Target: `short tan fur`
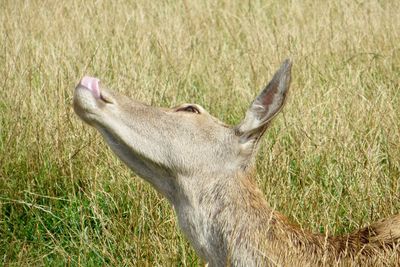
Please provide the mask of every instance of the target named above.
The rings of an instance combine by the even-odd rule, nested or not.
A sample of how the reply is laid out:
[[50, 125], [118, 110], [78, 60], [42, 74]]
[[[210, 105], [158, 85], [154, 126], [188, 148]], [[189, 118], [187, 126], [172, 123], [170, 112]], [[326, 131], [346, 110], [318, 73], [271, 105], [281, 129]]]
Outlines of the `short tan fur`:
[[303, 265], [307, 266], [364, 264], [371, 265], [395, 265], [399, 263], [400, 215], [396, 215], [368, 226], [350, 234], [337, 237], [311, 233], [289, 222], [287, 218], [269, 206], [262, 193], [254, 181], [255, 159], [260, 139], [268, 126], [284, 105], [290, 84], [292, 63], [286, 60], [267, 85], [249, 107], [241, 123], [232, 127], [225, 124], [212, 116], [200, 106], [195, 104], [185, 104], [172, 109], [152, 107], [99, 87], [97, 79], [85, 77], [75, 89], [74, 102], [74, 110], [83, 120], [97, 129], [103, 136], [113, 151], [135, 172], [167, 198], [176, 211], [180, 227], [200, 257], [211, 266], [282, 266]]

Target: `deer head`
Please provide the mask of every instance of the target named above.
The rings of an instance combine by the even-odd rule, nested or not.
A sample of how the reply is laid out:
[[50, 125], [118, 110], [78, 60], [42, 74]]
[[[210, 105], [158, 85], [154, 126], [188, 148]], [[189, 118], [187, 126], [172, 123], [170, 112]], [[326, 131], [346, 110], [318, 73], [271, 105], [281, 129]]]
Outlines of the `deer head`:
[[252, 164], [257, 147], [258, 141], [268, 126], [271, 120], [279, 111], [283, 105], [290, 84], [291, 62], [287, 59], [275, 74], [269, 83], [254, 100], [247, 111], [245, 117], [239, 125], [233, 126], [227, 125], [211, 115], [202, 106], [195, 104], [184, 104], [174, 108], [162, 108], [149, 106], [129, 98], [116, 92], [112, 92], [101, 86], [98, 78], [84, 77], [75, 89], [74, 100], [74, 109], [81, 119], [96, 128], [102, 135], [113, 151], [136, 173], [151, 184], [174, 205], [193, 194], [194, 190], [221, 177], [234, 177], [237, 172], [246, 171]]

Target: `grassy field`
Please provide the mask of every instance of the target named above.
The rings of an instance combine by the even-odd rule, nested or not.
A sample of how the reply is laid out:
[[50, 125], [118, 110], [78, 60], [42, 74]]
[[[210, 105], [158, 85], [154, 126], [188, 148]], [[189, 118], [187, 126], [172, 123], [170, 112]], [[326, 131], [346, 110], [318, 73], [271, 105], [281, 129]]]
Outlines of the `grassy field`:
[[207, 108], [210, 113], [231, 124], [239, 122], [250, 102], [286, 57], [294, 60], [292, 88], [286, 107], [273, 123], [262, 143], [258, 159], [258, 181], [271, 205], [302, 226], [315, 232], [344, 233], [400, 211], [400, 1], [354, 0], [335, 1], [97, 1], [91, 4], [86, 1], [18, 1], [4, 0], [0, 5], [0, 265], [19, 266], [52, 265], [91, 266], [100, 265], [123, 266], [196, 266], [202, 264], [178, 229], [174, 213], [168, 203], [149, 186], [134, 175], [107, 148], [97, 132], [82, 123], [73, 112], [71, 104], [74, 86], [85, 73], [102, 79], [102, 84], [148, 103], [159, 106], [173, 106], [183, 102], [195, 102]]

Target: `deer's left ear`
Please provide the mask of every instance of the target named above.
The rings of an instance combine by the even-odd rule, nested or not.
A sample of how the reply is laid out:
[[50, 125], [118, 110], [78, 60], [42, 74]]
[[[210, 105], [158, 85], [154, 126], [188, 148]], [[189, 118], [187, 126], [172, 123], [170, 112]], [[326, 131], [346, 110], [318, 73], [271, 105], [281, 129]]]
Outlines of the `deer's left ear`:
[[280, 111], [284, 103], [290, 85], [291, 77], [291, 68], [292, 64], [290, 60], [286, 59], [282, 64], [279, 70], [275, 74], [269, 83], [255, 99], [247, 111], [245, 117], [241, 123], [235, 127], [236, 132], [240, 137], [240, 142], [245, 143], [257, 140], [264, 132], [272, 118]]

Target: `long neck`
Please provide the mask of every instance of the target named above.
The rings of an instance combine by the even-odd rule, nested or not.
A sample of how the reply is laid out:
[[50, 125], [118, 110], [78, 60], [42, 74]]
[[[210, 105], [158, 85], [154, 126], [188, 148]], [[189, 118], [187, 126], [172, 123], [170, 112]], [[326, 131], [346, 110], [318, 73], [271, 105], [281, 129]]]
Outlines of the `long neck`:
[[239, 175], [233, 179], [218, 179], [202, 188], [188, 203], [183, 203], [175, 207], [181, 228], [191, 242], [198, 254], [212, 266], [225, 266], [229, 264], [240, 266], [253, 266], [268, 262], [277, 263], [278, 259], [282, 259], [282, 253], [287, 253], [289, 249], [300, 255], [305, 252], [313, 254], [322, 254], [322, 248], [324, 241], [323, 236], [313, 235], [289, 223], [287, 219], [282, 215], [270, 208], [264, 198], [262, 193], [251, 179], [243, 175]]

